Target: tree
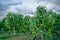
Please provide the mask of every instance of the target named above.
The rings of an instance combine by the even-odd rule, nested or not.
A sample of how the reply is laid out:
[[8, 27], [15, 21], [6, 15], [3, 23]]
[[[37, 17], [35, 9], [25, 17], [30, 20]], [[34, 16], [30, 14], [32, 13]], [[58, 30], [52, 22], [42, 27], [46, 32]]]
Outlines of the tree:
[[[8, 13], [7, 15], [2, 21], [3, 28], [7, 31], [9, 32], [13, 31], [14, 33], [15, 34], [17, 33], [15, 32], [20, 30], [21, 32], [20, 27], [22, 26], [23, 22], [23, 15], [11, 13]], [[5, 28], [6, 28], [7, 29], [5, 29]]]
[[[23, 23], [23, 15], [11, 13], [9, 13], [6, 17], [6, 19], [7, 21], [4, 22], [7, 22], [8, 21], [8, 24], [10, 25], [6, 26], [6, 27], [10, 26], [8, 27], [13, 30], [14, 34], [16, 34], [16, 31], [21, 31], [20, 28], [22, 27]], [[7, 25], [7, 24], [6, 23], [6, 25]]]
[[54, 26], [55, 27], [53, 31], [54, 39], [55, 40], [60, 40], [60, 14], [56, 14], [56, 21], [54, 22], [56, 22]]
[[5, 18], [3, 20], [2, 18], [0, 25], [2, 33], [3, 32], [7, 32], [5, 31], [6, 29], [5, 24], [4, 23], [6, 18]]
[[[55, 20], [56, 18], [55, 17], [56, 17], [56, 13], [53, 12], [52, 11], [47, 11], [47, 9], [45, 7], [41, 7], [41, 6], [37, 7], [37, 11], [35, 16], [35, 20], [36, 22], [35, 23], [36, 23], [36, 28], [39, 30], [38, 34], [40, 33], [42, 37], [42, 40], [45, 40], [45, 39], [48, 36], [50, 37], [50, 40], [54, 40], [52, 39], [52, 30], [54, 29], [54, 26], [53, 26], [55, 24]], [[45, 37], [44, 35], [46, 35]], [[48, 35], [48, 34], [50, 34]], [[46, 40], [47, 40], [47, 39]], [[49, 39], [48, 40], [49, 40]]]
[[31, 22], [30, 24], [30, 21], [31, 17], [30, 16], [26, 16], [24, 17], [23, 28], [22, 26], [23, 30], [21, 31], [28, 32], [29, 32]]
[[[11, 12], [7, 14], [7, 16], [4, 19], [2, 19], [2, 21], [0, 21], [0, 29], [1, 31], [4, 31], [6, 32], [9, 31], [9, 33], [11, 33], [11, 31], [15, 34], [16, 34], [17, 32], [25, 33], [25, 32], [31, 32], [33, 34], [34, 38], [38, 37], [37, 40], [40, 40], [41, 39], [41, 40], [59, 40], [59, 37], [60, 37], [59, 33], [60, 34], [60, 14], [57, 14], [54, 12], [53, 11], [49, 11], [45, 7], [41, 7], [41, 6], [37, 7], [36, 15], [34, 17], [26, 16], [19, 14], [12, 13]], [[59, 37], [57, 38], [58, 35], [59, 35]], [[57, 35], [57, 36], [56, 35]], [[56, 38], [55, 37], [56, 37]], [[57, 38], [57, 39], [56, 38]], [[34, 40], [35, 40], [35, 39]]]

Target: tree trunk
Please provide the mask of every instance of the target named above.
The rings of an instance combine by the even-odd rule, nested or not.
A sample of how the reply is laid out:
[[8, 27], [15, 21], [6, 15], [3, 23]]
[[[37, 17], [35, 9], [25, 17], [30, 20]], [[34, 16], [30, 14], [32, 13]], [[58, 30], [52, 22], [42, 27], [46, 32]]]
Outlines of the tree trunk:
[[13, 29], [14, 35], [16, 35], [16, 33], [15, 28]]
[[41, 37], [42, 35], [42, 40], [46, 40], [44, 38], [44, 32], [42, 31]]

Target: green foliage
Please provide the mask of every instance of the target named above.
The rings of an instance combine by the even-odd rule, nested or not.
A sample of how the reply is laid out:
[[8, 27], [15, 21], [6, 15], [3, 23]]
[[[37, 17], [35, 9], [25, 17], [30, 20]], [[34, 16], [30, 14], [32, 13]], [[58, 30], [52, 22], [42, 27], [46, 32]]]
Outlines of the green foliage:
[[32, 17], [28, 16], [25, 16], [24, 19], [24, 23], [23, 24], [24, 30], [25, 32], [29, 32], [30, 24], [30, 18]]
[[57, 16], [56, 19], [56, 23], [55, 24], [56, 28], [54, 28], [58, 31], [60, 31], [60, 14], [55, 15]]
[[[55, 38], [53, 34], [55, 34], [56, 31], [59, 35], [58, 31], [60, 31], [60, 14], [56, 14], [55, 12], [49, 11], [44, 7], [38, 6], [40, 7], [37, 7], [36, 15], [34, 17], [26, 16], [20, 14], [16, 14], [12, 13], [11, 12], [7, 14], [7, 16], [3, 19], [2, 20], [1, 22], [0, 20], [0, 30], [6, 31], [6, 32], [10, 30], [10, 32], [13, 31], [14, 33], [21, 32], [26, 33], [24, 32], [29, 32], [33, 34], [34, 36], [39, 35], [41, 35], [42, 40], [55, 40]], [[57, 35], [57, 34], [56, 33], [56, 35]], [[45, 35], [45, 36], [44, 37], [44, 35]], [[57, 40], [57, 39], [56, 38], [56, 40]]]

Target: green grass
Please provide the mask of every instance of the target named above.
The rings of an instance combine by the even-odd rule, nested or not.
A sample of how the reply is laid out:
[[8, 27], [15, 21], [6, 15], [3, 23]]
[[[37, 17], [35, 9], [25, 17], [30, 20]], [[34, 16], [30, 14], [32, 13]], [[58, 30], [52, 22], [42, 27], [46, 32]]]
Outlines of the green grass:
[[32, 40], [33, 38], [34, 37], [30, 34], [29, 34], [25, 33], [27, 34], [21, 33], [20, 33], [16, 35], [10, 34], [12, 35], [4, 34], [0, 34], [0, 40]]

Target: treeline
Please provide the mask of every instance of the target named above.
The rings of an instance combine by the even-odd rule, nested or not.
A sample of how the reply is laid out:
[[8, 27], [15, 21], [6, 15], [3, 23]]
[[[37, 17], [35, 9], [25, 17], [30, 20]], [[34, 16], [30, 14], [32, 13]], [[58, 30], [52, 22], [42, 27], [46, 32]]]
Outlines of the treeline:
[[12, 33], [13, 31], [14, 35], [16, 33], [26, 33], [27, 32], [28, 33], [29, 32], [33, 34], [34, 35], [38, 35], [36, 34], [42, 35], [41, 39], [42, 37], [42, 40], [59, 40], [60, 36], [60, 14], [54, 13], [56, 12], [49, 11], [44, 7], [38, 6], [40, 7], [37, 7], [36, 15], [32, 17], [30, 16], [26, 16], [19, 14], [12, 13], [8, 13], [6, 17], [4, 19], [0, 20], [0, 33], [6, 33], [4, 32], [8, 33]]

